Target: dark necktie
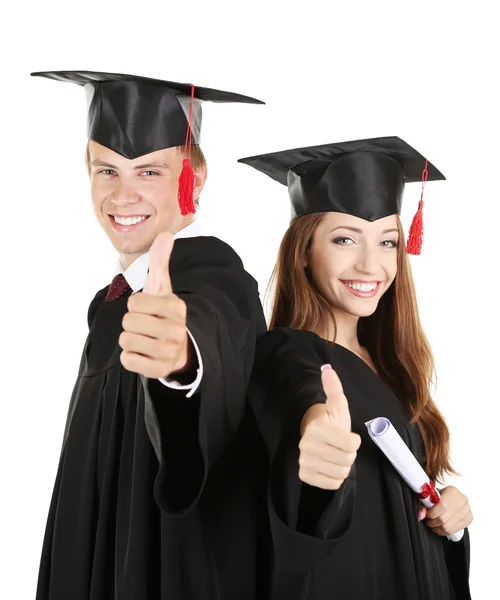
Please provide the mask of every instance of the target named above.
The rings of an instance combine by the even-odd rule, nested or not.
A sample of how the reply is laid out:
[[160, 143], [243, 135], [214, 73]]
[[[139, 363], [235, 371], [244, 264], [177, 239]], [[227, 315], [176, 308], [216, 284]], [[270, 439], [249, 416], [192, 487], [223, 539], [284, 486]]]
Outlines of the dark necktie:
[[105, 301], [112, 301], [131, 294], [132, 290], [128, 284], [125, 278], [122, 274], [117, 274], [114, 278], [111, 283], [109, 289], [105, 298]]

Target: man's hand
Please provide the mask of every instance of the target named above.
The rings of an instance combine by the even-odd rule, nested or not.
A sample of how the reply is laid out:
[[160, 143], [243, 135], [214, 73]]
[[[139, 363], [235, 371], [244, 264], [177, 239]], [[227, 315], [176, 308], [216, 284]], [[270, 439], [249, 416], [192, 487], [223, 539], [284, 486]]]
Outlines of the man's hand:
[[128, 300], [128, 310], [122, 321], [123, 331], [119, 339], [119, 344], [123, 351], [120, 358], [122, 364], [127, 370], [138, 373], [150, 378], [166, 377], [189, 370], [192, 362], [193, 348], [186, 329], [186, 318], [187, 308], [185, 302], [173, 293], [169, 270], [169, 262], [174, 243], [173, 235], [165, 232], [158, 235], [151, 248], [149, 258], [149, 271], [143, 292], [132, 295]]

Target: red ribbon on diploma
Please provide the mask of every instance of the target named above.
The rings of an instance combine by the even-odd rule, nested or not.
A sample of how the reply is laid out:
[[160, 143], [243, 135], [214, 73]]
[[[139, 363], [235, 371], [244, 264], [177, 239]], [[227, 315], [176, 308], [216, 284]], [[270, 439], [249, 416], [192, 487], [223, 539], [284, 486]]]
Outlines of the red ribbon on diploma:
[[422, 486], [422, 492], [418, 494], [419, 498], [424, 499], [429, 498], [431, 502], [435, 505], [440, 502], [440, 497], [436, 489], [435, 490], [435, 485], [433, 481], [431, 481]]

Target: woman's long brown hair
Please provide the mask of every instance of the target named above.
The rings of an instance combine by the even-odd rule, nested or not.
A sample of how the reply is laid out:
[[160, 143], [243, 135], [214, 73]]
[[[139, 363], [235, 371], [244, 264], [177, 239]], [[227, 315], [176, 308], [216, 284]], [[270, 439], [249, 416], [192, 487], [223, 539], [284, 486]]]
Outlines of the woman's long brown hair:
[[[400, 242], [397, 253], [397, 273], [394, 283], [383, 296], [374, 314], [359, 320], [358, 337], [361, 345], [367, 348], [379, 375], [395, 394], [408, 408], [413, 422], [418, 424], [425, 446], [425, 467], [428, 474], [435, 481], [446, 473], [455, 474], [449, 459], [449, 433], [445, 420], [432, 399], [430, 389], [435, 371], [432, 353], [420, 322], [413, 279], [408, 258], [403, 241], [404, 235], [400, 219], [396, 218]], [[331, 307], [315, 286], [303, 262], [312, 244], [314, 234], [325, 213], [317, 213], [298, 218], [291, 224], [282, 241], [271, 281], [274, 291], [274, 296], [270, 327], [289, 327], [301, 330], [318, 331], [330, 323], [334, 323], [334, 331], [328, 333], [328, 339], [335, 339], [335, 322]]]

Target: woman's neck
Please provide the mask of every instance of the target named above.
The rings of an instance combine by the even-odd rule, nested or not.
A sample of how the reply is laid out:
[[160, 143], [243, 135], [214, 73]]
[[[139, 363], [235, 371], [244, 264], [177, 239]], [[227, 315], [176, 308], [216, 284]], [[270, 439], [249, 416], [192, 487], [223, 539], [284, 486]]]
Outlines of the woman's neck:
[[358, 329], [359, 317], [343, 312], [335, 311], [334, 315], [336, 326], [336, 332], [335, 339], [332, 339], [335, 331], [333, 321], [326, 327], [316, 332], [322, 338], [330, 340], [343, 347], [355, 354], [365, 362], [377, 374], [377, 370], [367, 349], [360, 345], [358, 337]]
[[[324, 327], [320, 328], [317, 332], [320, 337], [327, 339], [354, 351], [360, 348], [358, 337], [358, 327], [359, 317], [340, 311], [334, 311], [335, 327], [334, 326], [333, 320]], [[335, 339], [332, 338], [335, 334]]]

